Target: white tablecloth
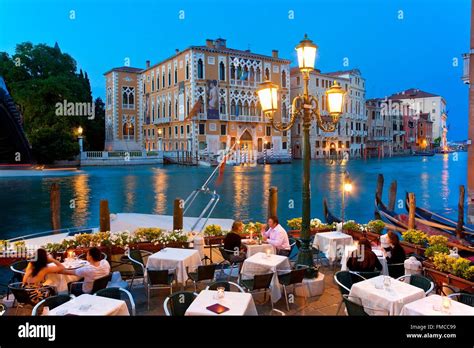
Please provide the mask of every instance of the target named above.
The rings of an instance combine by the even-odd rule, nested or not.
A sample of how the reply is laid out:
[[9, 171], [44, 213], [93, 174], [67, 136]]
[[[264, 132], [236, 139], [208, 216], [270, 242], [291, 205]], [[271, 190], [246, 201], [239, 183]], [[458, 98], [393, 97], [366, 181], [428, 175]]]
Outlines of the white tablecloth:
[[329, 261], [333, 262], [338, 259], [341, 259], [344, 253], [344, 249], [346, 245], [353, 245], [353, 240], [352, 236], [346, 234], [341, 232], [334, 232], [324, 232], [316, 234], [313, 243], [313, 247], [320, 250], [325, 254]]
[[277, 271], [291, 271], [291, 266], [288, 257], [273, 254], [268, 257], [265, 253], [259, 252], [244, 261], [241, 272], [242, 279], [248, 279], [253, 278], [254, 275], [259, 275], [273, 272], [274, 273], [272, 281], [270, 286], [272, 301], [277, 302], [281, 297], [282, 288], [278, 280], [278, 276]]
[[[80, 280], [81, 278], [77, 276], [73, 275], [60, 274], [56, 273], [50, 273], [46, 275], [44, 285], [50, 285], [55, 287], [58, 292], [58, 293], [62, 294], [64, 293], [68, 293], [68, 289], [67, 284], [71, 282], [75, 282]], [[49, 263], [47, 267], [52, 267], [56, 265], [53, 263]]]
[[[451, 307], [448, 313], [441, 311], [442, 301], [443, 297], [439, 295], [432, 295], [407, 304], [402, 308], [400, 315], [474, 315], [474, 308], [465, 304], [458, 302], [454, 300], [451, 301]], [[437, 306], [437, 310], [433, 309]]]
[[[385, 313], [372, 312], [368, 308], [376, 309], [383, 309], [387, 311], [389, 315], [399, 315], [404, 305], [425, 297], [425, 293], [422, 289], [401, 281], [391, 278], [391, 284], [389, 289], [385, 290], [383, 287], [383, 280], [385, 276], [379, 276], [364, 281], [353, 284], [349, 295], [361, 299], [363, 307], [367, 307], [365, 311], [369, 314], [383, 314]], [[380, 289], [376, 287], [376, 286], [382, 287]]]
[[267, 253], [266, 252], [266, 250], [270, 250], [271, 255], [272, 254], [276, 254], [276, 252], [274, 246], [266, 243], [262, 244], [247, 244], [244, 239], [243, 241], [242, 241], [245, 246], [247, 250], [247, 258], [248, 258], [259, 252]]
[[49, 315], [64, 315], [68, 314], [77, 315], [85, 315], [90, 316], [94, 315], [103, 316], [125, 316], [130, 315], [125, 301], [113, 299], [87, 294], [83, 294], [49, 311]]
[[176, 278], [178, 282], [184, 284], [187, 279], [186, 266], [191, 271], [195, 270], [198, 266], [202, 264], [198, 250], [177, 248], [165, 248], [158, 252], [149, 256], [147, 262], [147, 268], [157, 270], [176, 269]]
[[[357, 250], [357, 246], [353, 244], [351, 245], [347, 245], [346, 244], [345, 249], [341, 262], [341, 270], [343, 271], [347, 270], [347, 261], [351, 254], [355, 252]], [[388, 275], [388, 270], [387, 261], [382, 252], [380, 249], [375, 249], [375, 248], [371, 250], [374, 252], [382, 266], [382, 269], [381, 274], [384, 275]]]
[[[189, 316], [206, 316], [210, 315], [231, 316], [236, 316], [249, 315], [254, 316], [258, 315], [252, 295], [248, 293], [234, 292], [225, 292], [224, 298], [216, 299], [217, 291], [203, 290], [191, 304], [184, 315]], [[230, 310], [220, 314], [217, 314], [205, 308], [215, 304], [218, 303], [230, 309]]]

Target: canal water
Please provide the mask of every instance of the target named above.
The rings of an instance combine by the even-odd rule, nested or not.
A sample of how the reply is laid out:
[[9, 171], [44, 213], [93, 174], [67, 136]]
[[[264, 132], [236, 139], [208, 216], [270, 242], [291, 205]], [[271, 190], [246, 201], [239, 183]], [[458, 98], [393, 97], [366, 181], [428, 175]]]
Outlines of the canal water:
[[[195, 189], [201, 186], [214, 168], [186, 167], [172, 165], [160, 166], [84, 167], [78, 174], [61, 176], [43, 176], [0, 177], [0, 239], [50, 230], [49, 189], [52, 183], [58, 183], [61, 188], [61, 227], [86, 226], [99, 226], [99, 204], [101, 199], [108, 199], [111, 213], [126, 212], [157, 214], [172, 214], [173, 200], [178, 197], [185, 198]], [[364, 160], [351, 160], [346, 163], [321, 161], [311, 161], [312, 217], [322, 218], [322, 201], [325, 196], [334, 214], [339, 216], [341, 208], [341, 182], [344, 171], [348, 172], [353, 182], [354, 191], [347, 196], [345, 218], [365, 223], [374, 217], [374, 195], [378, 173], [383, 173], [385, 178], [384, 200], [387, 201], [388, 188], [392, 180], [398, 180], [399, 211], [405, 211], [403, 203], [405, 191], [415, 192], [417, 205], [455, 218], [458, 199], [459, 186], [466, 183], [467, 152], [429, 157], [400, 157]], [[213, 217], [240, 219], [246, 221], [263, 220], [267, 213], [268, 192], [271, 186], [277, 186], [279, 191], [278, 215], [285, 227], [287, 219], [301, 216], [302, 161], [295, 161], [291, 164], [271, 165], [253, 167], [227, 166], [221, 184], [216, 186], [214, 181], [211, 186], [221, 196]], [[191, 207], [189, 216], [196, 216], [208, 200], [204, 199]]]

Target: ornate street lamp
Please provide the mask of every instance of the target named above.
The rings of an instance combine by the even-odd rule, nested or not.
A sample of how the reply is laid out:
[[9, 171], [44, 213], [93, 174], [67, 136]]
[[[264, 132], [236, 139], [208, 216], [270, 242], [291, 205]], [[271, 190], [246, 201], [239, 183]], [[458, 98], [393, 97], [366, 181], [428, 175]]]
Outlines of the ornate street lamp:
[[82, 137], [83, 131], [83, 129], [80, 125], [77, 129], [78, 140], [80, 151], [81, 154], [83, 151], [83, 135]]
[[314, 69], [317, 47], [305, 34], [305, 37], [296, 47], [299, 69], [303, 76], [304, 84], [304, 90], [303, 94], [298, 96], [293, 99], [290, 121], [286, 124], [275, 120], [274, 115], [278, 108], [278, 86], [270, 81], [266, 81], [262, 83], [257, 91], [262, 109], [265, 115], [270, 121], [273, 127], [279, 131], [287, 131], [293, 126], [297, 118], [301, 118], [303, 122], [303, 176], [302, 199], [302, 224], [300, 237], [301, 241], [297, 263], [309, 267], [307, 274], [308, 278], [314, 276], [314, 269], [313, 256], [310, 244], [310, 195], [310, 160], [311, 156], [310, 139], [309, 134], [313, 118], [316, 119], [317, 126], [324, 132], [333, 132], [336, 128], [339, 118], [342, 113], [345, 93], [337, 82], [326, 92], [327, 103], [329, 111], [329, 116], [321, 116], [318, 99], [309, 94], [309, 86], [310, 72]]

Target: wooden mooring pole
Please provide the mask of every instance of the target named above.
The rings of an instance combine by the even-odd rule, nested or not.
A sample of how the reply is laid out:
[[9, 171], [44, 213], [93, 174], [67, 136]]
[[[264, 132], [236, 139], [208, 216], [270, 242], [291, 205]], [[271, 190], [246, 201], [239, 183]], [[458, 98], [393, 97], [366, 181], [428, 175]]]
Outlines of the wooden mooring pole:
[[101, 232], [105, 232], [110, 231], [110, 214], [108, 200], [101, 200], [100, 203], [100, 230]]
[[391, 183], [389, 191], [389, 195], [388, 208], [393, 211], [395, 209], [395, 205], [397, 192], [397, 181], [395, 180]]
[[268, 212], [268, 217], [273, 216], [277, 216], [278, 196], [278, 188], [273, 186], [274, 187], [270, 187], [269, 192]]
[[[384, 180], [383, 174], [378, 174], [377, 180], [376, 195], [376, 199], [377, 197], [380, 201], [382, 198], [382, 194], [383, 190]], [[375, 208], [375, 212], [374, 213], [375, 219], [381, 219], [381, 217], [377, 210], [377, 208]]]
[[456, 229], [456, 234], [457, 238], [461, 240], [462, 239], [464, 238], [463, 228], [464, 224], [464, 211], [465, 193], [465, 189], [464, 185], [460, 185], [459, 190], [458, 212], [458, 219]]
[[54, 230], [58, 230], [61, 228], [60, 215], [60, 188], [58, 184], [57, 183], [53, 183], [50, 188], [50, 203], [51, 217], [51, 221], [52, 229]]
[[415, 209], [416, 205], [415, 194], [411, 192], [408, 195], [409, 212], [408, 217], [408, 229], [414, 229], [415, 227]]
[[183, 228], [183, 222], [184, 206], [184, 202], [185, 201], [180, 198], [176, 198], [174, 201], [173, 216], [173, 230], [182, 230]]

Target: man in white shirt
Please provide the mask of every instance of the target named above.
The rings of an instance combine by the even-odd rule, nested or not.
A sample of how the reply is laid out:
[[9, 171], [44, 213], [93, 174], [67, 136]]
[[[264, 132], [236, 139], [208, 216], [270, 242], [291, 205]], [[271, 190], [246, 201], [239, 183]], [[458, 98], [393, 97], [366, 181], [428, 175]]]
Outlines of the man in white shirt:
[[266, 225], [262, 225], [261, 232], [262, 232], [263, 240], [272, 245], [277, 249], [277, 255], [288, 256], [291, 248], [289, 242], [288, 235], [284, 228], [280, 225], [277, 216], [270, 216], [267, 221], [269, 229], [266, 231]]
[[62, 273], [74, 275], [85, 279], [82, 286], [82, 293], [89, 293], [92, 291], [94, 280], [104, 277], [110, 274], [110, 265], [106, 259], [102, 260], [102, 253], [98, 248], [94, 247], [87, 252], [86, 258], [89, 263], [88, 265], [79, 268], [75, 270], [66, 270]]

